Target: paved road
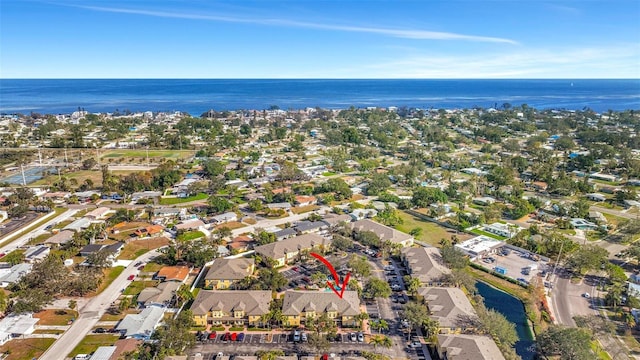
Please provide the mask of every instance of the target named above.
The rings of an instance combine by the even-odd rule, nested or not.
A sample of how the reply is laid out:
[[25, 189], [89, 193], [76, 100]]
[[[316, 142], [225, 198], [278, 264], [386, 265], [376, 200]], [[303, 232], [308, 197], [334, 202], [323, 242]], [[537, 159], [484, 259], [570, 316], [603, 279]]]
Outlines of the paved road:
[[590, 210], [617, 216], [620, 217], [628, 219], [636, 219], [640, 218], [640, 214], [630, 214], [623, 211], [615, 210], [597, 206], [592, 206], [591, 205]]
[[[295, 214], [288, 216], [284, 218], [274, 219], [264, 219], [260, 220], [255, 224], [232, 230], [232, 237], [234, 237], [244, 233], [249, 233], [253, 232], [258, 228], [267, 228], [287, 223], [293, 223], [297, 221], [302, 220], [308, 217], [313, 212], [306, 212], [308, 213]], [[330, 210], [330, 208], [326, 206], [320, 206], [319, 209], [315, 210], [317, 212], [323, 213]]]
[[598, 312], [591, 308], [591, 298], [588, 299], [582, 295], [586, 293], [593, 297], [597, 295], [594, 277], [587, 277], [580, 283], [572, 283], [568, 274], [562, 269], [558, 269], [558, 277], [553, 289], [551, 296], [553, 310], [556, 322], [568, 326], [576, 326], [573, 317], [579, 315], [592, 315]]
[[7, 253], [25, 245], [29, 241], [33, 238], [37, 237], [47, 232], [44, 229], [44, 228], [55, 223], [58, 223], [66, 220], [77, 213], [80, 209], [70, 209], [62, 213], [58, 216], [51, 219], [32, 231], [16, 239], [10, 243], [0, 248], [0, 252]]
[[138, 270], [133, 266], [135, 262], [140, 261], [146, 262], [151, 258], [160, 254], [157, 251], [153, 250], [132, 261], [119, 276], [105, 290], [95, 297], [92, 298], [86, 305], [79, 309], [80, 314], [78, 318], [73, 324], [40, 358], [40, 360], [58, 360], [62, 359], [74, 349], [80, 342], [96, 325], [110, 305], [120, 296], [121, 292], [129, 283], [127, 277], [133, 274], [137, 274]]

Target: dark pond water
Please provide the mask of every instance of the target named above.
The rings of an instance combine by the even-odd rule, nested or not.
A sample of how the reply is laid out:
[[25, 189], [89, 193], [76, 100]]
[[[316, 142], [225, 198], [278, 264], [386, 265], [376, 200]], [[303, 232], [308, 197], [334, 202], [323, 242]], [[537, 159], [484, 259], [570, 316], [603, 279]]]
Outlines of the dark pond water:
[[516, 353], [524, 360], [531, 360], [535, 358], [534, 343], [533, 335], [528, 325], [526, 316], [524, 306], [520, 300], [508, 294], [482, 282], [477, 282], [476, 285], [478, 292], [484, 299], [485, 307], [493, 309], [504, 315], [508, 320], [516, 325], [516, 330], [520, 340], [515, 344]]

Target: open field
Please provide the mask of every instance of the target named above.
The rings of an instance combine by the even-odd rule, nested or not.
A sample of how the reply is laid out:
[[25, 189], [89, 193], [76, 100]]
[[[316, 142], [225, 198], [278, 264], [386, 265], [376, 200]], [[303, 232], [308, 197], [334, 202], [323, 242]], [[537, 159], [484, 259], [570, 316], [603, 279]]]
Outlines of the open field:
[[226, 227], [227, 228], [231, 230], [237, 229], [240, 228], [247, 226], [246, 225], [240, 222], [235, 221], [231, 221], [216, 226], [215, 229], [218, 229]]
[[37, 325], [68, 325], [69, 321], [78, 317], [78, 313], [69, 309], [46, 309], [34, 314], [34, 317], [41, 318]]
[[36, 359], [46, 351], [53, 343], [57, 339], [51, 338], [30, 338], [28, 339], [15, 339], [8, 342], [0, 347], [0, 353], [5, 353], [10, 349], [10, 354], [3, 360], [29, 360]]
[[143, 149], [139, 150], [131, 149], [114, 149], [112, 150], [108, 150], [101, 152], [100, 157], [103, 158], [147, 158], [147, 153], [149, 158], [157, 159], [161, 158], [172, 159], [188, 158], [194, 156], [195, 152], [191, 150], [147, 150]]
[[78, 354], [90, 354], [94, 352], [98, 347], [103, 346], [110, 346], [114, 345], [119, 338], [119, 334], [90, 334], [85, 337], [68, 356], [72, 357]]
[[315, 205], [308, 205], [306, 206], [296, 207], [292, 207], [291, 210], [294, 214], [300, 214], [310, 212], [315, 210], [319, 208], [319, 206]]
[[108, 287], [124, 270], [126, 268], [123, 266], [115, 266], [117, 267], [112, 267], [105, 270], [104, 269], [105, 276], [102, 282], [98, 288], [95, 293], [90, 294], [87, 296], [94, 296], [98, 294]]
[[169, 239], [162, 237], [157, 237], [144, 240], [135, 240], [131, 241], [125, 245], [118, 259], [128, 260], [132, 260], [140, 256], [149, 251], [169, 244]]
[[415, 228], [422, 228], [422, 233], [417, 238], [417, 240], [424, 242], [433, 246], [440, 246], [439, 243], [442, 238], [451, 239], [453, 235], [456, 235], [461, 242], [472, 237], [466, 233], [457, 232], [454, 230], [448, 229], [435, 223], [422, 220], [414, 216], [402, 211], [399, 211], [400, 218], [403, 220], [403, 224], [397, 225], [395, 229], [408, 233]]
[[196, 195], [184, 198], [176, 197], [166, 197], [160, 198], [160, 202], [159, 200], [160, 205], [171, 205], [191, 202], [194, 201], [205, 200], [209, 197], [207, 196], [209, 195], [202, 193]]

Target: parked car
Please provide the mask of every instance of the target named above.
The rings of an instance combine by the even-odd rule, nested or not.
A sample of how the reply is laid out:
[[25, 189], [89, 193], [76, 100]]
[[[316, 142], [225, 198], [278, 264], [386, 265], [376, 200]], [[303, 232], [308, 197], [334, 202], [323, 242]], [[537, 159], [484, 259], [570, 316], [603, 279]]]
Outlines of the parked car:
[[228, 332], [226, 333], [225, 333], [222, 339], [224, 341], [229, 341], [231, 336], [232, 335]]
[[422, 344], [418, 341], [413, 341], [407, 346], [410, 348], [416, 349], [417, 348], [421, 348], [422, 346]]
[[303, 332], [302, 334], [301, 332], [301, 340], [302, 342], [306, 342], [307, 340], [307, 334]]
[[231, 334], [231, 338], [230, 336], [231, 341], [236, 341], [237, 339], [237, 332], [236, 334], [235, 332]]
[[134, 274], [130, 275], [127, 279], [127, 280], [131, 281], [135, 279], [135, 275]]
[[350, 333], [349, 336], [350, 336], [350, 340], [353, 342], [357, 341], [356, 338], [356, 333]]
[[364, 334], [361, 332], [360, 331], [357, 335], [357, 338], [358, 342], [364, 342]]
[[585, 293], [582, 294], [582, 296], [586, 298], [590, 298], [590, 294], [585, 292]]
[[389, 271], [390, 272], [395, 270], [394, 266], [392, 265], [386, 265], [384, 268], [385, 271]]
[[299, 342], [301, 339], [301, 332], [298, 330], [294, 330], [293, 337], [293, 341], [295, 342]]
[[237, 337], [237, 341], [239, 341], [240, 342], [244, 340], [245, 336], [245, 334], [243, 333], [238, 333]]
[[208, 334], [207, 338], [210, 340], [214, 340], [215, 339], [217, 334], [216, 335], [216, 331], [212, 331], [212, 332]]
[[143, 262], [139, 261], [135, 263], [134, 266], [135, 267], [139, 267], [139, 266], [143, 264], [141, 263]]
[[94, 333], [100, 333], [98, 334], [106, 333], [106, 329], [99, 327], [101, 328], [96, 328], [94, 331]]

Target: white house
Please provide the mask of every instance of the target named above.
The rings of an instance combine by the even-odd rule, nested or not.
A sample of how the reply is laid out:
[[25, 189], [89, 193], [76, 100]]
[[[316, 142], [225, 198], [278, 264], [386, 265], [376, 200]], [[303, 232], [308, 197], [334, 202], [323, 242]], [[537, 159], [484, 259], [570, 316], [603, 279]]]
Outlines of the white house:
[[29, 314], [13, 315], [8, 316], [0, 320], [0, 345], [2, 345], [16, 336], [27, 335], [34, 333], [36, 323], [41, 319], [37, 318], [33, 318], [32, 313], [27, 313]]
[[512, 224], [508, 224], [496, 222], [492, 224], [483, 226], [484, 231], [504, 237], [511, 238], [519, 233], [522, 229], [520, 226]]

